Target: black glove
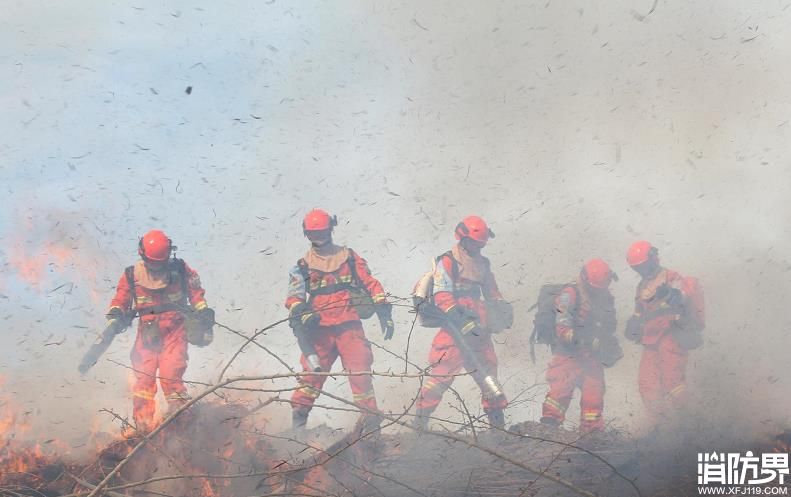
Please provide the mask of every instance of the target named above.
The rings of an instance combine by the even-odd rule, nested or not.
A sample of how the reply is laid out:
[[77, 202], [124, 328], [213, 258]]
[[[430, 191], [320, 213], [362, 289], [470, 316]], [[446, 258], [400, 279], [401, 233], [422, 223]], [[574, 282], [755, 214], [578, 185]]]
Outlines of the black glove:
[[560, 344], [566, 347], [578, 347], [582, 342], [576, 330], [572, 328], [573, 329], [568, 329], [560, 335]]
[[210, 345], [213, 341], [213, 335], [214, 337], [213, 329], [210, 328], [209, 330], [204, 332], [204, 341], [205, 345], [203, 346], [207, 346]]
[[109, 322], [114, 320], [118, 322], [118, 333], [125, 331], [127, 327], [131, 324], [134, 314], [131, 310], [126, 312], [121, 309], [117, 307], [113, 307], [106, 315], [106, 318]]
[[482, 331], [478, 323], [478, 314], [463, 305], [457, 304], [446, 312], [446, 316], [451, 325], [458, 329], [461, 335], [467, 335], [472, 334], [477, 336], [481, 334]]
[[215, 311], [212, 309], [207, 307], [196, 311], [195, 315], [197, 319], [204, 325], [208, 327], [215, 323]]
[[595, 333], [587, 329], [583, 329], [578, 332], [578, 330], [574, 329], [567, 340], [568, 344], [577, 347], [586, 348], [594, 353], [598, 351], [601, 344], [601, 341]]
[[666, 306], [673, 308], [677, 308], [680, 313], [684, 306], [684, 298], [682, 292], [677, 288], [673, 288], [666, 284], [664, 284], [656, 290], [655, 297], [655, 301], [663, 301]]
[[379, 318], [384, 340], [389, 340], [393, 337], [394, 331], [394, 323], [392, 317], [392, 304], [386, 303], [381, 304], [377, 304], [375, 308], [377, 316]]
[[491, 301], [487, 301], [487, 328], [493, 333], [498, 333], [506, 329], [510, 329], [513, 324], [514, 317], [513, 306], [508, 302], [504, 300], [495, 300]]
[[611, 335], [610, 335], [594, 339], [594, 345], [592, 349], [594, 356], [602, 363], [604, 367], [608, 368], [613, 366], [624, 356], [623, 351], [616, 337]]
[[290, 309], [290, 315], [289, 324], [292, 329], [307, 328], [312, 327], [318, 324], [320, 320], [319, 314], [312, 311], [311, 306], [304, 302], [300, 302]]
[[624, 333], [625, 338], [636, 343], [640, 343], [642, 339], [643, 331], [643, 322], [639, 315], [634, 315], [629, 318]]
[[680, 289], [674, 288], [670, 288], [666, 300], [667, 305], [672, 308], [677, 309], [678, 313], [682, 315], [684, 308], [684, 298], [683, 294]]

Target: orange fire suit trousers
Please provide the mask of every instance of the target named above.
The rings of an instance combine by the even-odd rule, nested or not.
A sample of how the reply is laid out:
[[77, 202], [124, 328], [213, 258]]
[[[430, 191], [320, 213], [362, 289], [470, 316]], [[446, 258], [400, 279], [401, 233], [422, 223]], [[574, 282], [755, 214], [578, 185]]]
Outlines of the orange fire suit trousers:
[[[188, 360], [186, 330], [183, 325], [153, 335], [139, 329], [131, 355], [131, 360], [136, 382], [133, 387], [133, 417], [139, 429], [147, 430], [153, 427], [156, 408], [157, 379], [158, 377], [165, 397], [171, 408], [178, 407], [189, 399], [186, 387], [182, 379], [186, 369]], [[141, 323], [141, 328], [147, 326]]]
[[[334, 326], [321, 326], [309, 331], [311, 339], [323, 371], [330, 371], [339, 355], [341, 359], [343, 370], [349, 372], [370, 371], [372, 366], [373, 358], [371, 347], [365, 337], [361, 322], [357, 320]], [[291, 399], [293, 408], [301, 407], [311, 409], [318, 395], [328, 376], [306, 376], [301, 378], [301, 386], [293, 394]], [[377, 407], [371, 375], [348, 376], [354, 403], [361, 407], [376, 411]], [[304, 371], [310, 371], [303, 354], [300, 359]]]
[[[433, 341], [431, 350], [429, 354], [429, 363], [433, 375], [456, 375], [464, 368], [466, 369], [461, 351], [455, 346], [452, 336], [445, 329], [440, 329]], [[454, 380], [453, 376], [437, 377], [433, 376], [426, 379], [422, 387], [416, 404], [418, 409], [424, 411], [433, 411], [441, 401], [446, 390], [451, 387]], [[477, 356], [482, 366], [487, 369], [487, 373], [497, 378], [497, 359], [491, 338], [488, 334], [475, 337], [468, 337], [467, 342], [472, 350]], [[508, 403], [504, 397], [491, 399], [482, 394], [482, 405], [485, 410], [500, 409], [506, 408]], [[486, 392], [486, 387], [481, 383], [483, 379], [482, 375], [473, 375], [482, 392]]]
[[604, 429], [603, 413], [605, 388], [604, 371], [602, 363], [582, 353], [577, 356], [570, 356], [559, 354], [554, 355], [547, 369], [546, 378], [549, 385], [549, 391], [543, 404], [542, 411], [542, 416], [552, 418], [561, 423], [565, 420], [565, 414], [571, 400], [575, 388], [580, 388], [581, 392], [580, 406], [581, 414], [580, 430], [586, 432]]
[[688, 352], [680, 347], [671, 333], [666, 332], [656, 343], [644, 346], [639, 369], [639, 390], [644, 403], [655, 422], [667, 417], [674, 410], [684, 404], [687, 398], [685, 375], [688, 359]]

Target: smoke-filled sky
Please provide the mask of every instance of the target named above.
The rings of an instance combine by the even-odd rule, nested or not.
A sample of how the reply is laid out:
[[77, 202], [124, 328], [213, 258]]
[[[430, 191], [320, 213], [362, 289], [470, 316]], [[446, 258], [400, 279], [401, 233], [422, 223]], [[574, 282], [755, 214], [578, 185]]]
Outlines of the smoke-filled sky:
[[[548, 353], [534, 365], [528, 360], [529, 308], [543, 283], [570, 280], [587, 257], [604, 257], [622, 277], [613, 287], [622, 323], [629, 313], [637, 278], [623, 260], [628, 244], [644, 237], [658, 246], [664, 265], [701, 279], [707, 295], [707, 345], [691, 355], [690, 376], [696, 405], [715, 423], [741, 422], [756, 430], [788, 422], [787, 299], [790, 288], [789, 182], [791, 10], [785, 1], [657, 2], [612, 1], [470, 2], [168, 2], [166, 6], [137, 2], [5, 1], [0, 9], [0, 179], [4, 201], [0, 219], [0, 374], [6, 378], [1, 394], [42, 415], [46, 429], [77, 434], [102, 406], [124, 414], [130, 410], [126, 369], [104, 360], [82, 380], [75, 371], [80, 356], [103, 324], [103, 315], [124, 267], [135, 262], [137, 238], [150, 228], [163, 228], [200, 275], [219, 322], [248, 333], [283, 317], [287, 270], [308, 249], [300, 227], [301, 216], [312, 207], [324, 207], [340, 217], [335, 240], [360, 251], [389, 292], [405, 297], [432, 259], [453, 243], [452, 229], [461, 217], [475, 212], [487, 219], [498, 236], [486, 247], [502, 291], [518, 310], [515, 328], [497, 337], [502, 379], [511, 397], [542, 380]], [[617, 427], [637, 428], [643, 415], [636, 382], [639, 348], [625, 343], [626, 358], [609, 371], [605, 417]], [[240, 344], [240, 338], [220, 331], [213, 347], [192, 351], [187, 380], [211, 381]], [[415, 392], [416, 384], [377, 380], [377, 394], [384, 409], [399, 410]], [[413, 315], [399, 307], [396, 339], [383, 343], [375, 320], [365, 323], [369, 338], [402, 355]], [[264, 374], [284, 371], [272, 358], [251, 347], [231, 372]], [[508, 413], [511, 422], [537, 418], [545, 387], [533, 386]], [[298, 351], [290, 330], [282, 325], [269, 332], [262, 342], [295, 365]], [[424, 364], [434, 330], [415, 329], [409, 358]], [[132, 332], [118, 338], [106, 358], [127, 365]], [[376, 349], [376, 370], [403, 369], [403, 363]], [[476, 406], [477, 390], [470, 379], [459, 379], [457, 387]], [[348, 397], [346, 381], [328, 381], [328, 389]], [[349, 420], [316, 412], [317, 418], [339, 425]], [[272, 419], [288, 412], [282, 405], [271, 410]]]

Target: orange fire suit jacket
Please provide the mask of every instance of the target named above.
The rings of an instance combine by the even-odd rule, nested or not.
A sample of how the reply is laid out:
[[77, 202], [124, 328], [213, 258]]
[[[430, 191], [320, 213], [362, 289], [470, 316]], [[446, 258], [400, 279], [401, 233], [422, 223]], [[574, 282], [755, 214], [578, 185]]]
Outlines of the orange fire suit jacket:
[[169, 304], [184, 305], [187, 301], [195, 311], [208, 307], [204, 298], [205, 291], [202, 287], [198, 273], [184, 262], [184, 274], [185, 282], [182, 282], [181, 275], [177, 268], [171, 262], [169, 281], [165, 287], [157, 289], [146, 288], [143, 284], [139, 282], [140, 271], [146, 271], [142, 264], [135, 265], [135, 283], [133, 296], [126, 272], [122, 275], [118, 283], [115, 295], [110, 304], [110, 310], [117, 308], [128, 314], [133, 308], [138, 311], [140, 328], [147, 322], [158, 319], [161, 332], [166, 333], [177, 329], [183, 325], [184, 318], [182, 313], [174, 310], [167, 310]]
[[[662, 336], [666, 333], [681, 316], [683, 312], [683, 303], [674, 299], [674, 293], [676, 298], [681, 296], [683, 278], [679, 273], [663, 268], [654, 278], [641, 280], [636, 291], [634, 316], [643, 319], [642, 345], [652, 345], [658, 342]], [[670, 290], [677, 290], [677, 293]]]
[[483, 256], [479, 256], [479, 264], [484, 265], [486, 269], [483, 275], [482, 281], [471, 281], [460, 276], [454, 269], [454, 264], [450, 255], [441, 257], [434, 276], [434, 302], [444, 313], [456, 305], [461, 305], [476, 312], [479, 318], [480, 325], [485, 329], [487, 325], [487, 318], [485, 302], [481, 297], [487, 300], [502, 300], [503, 298], [498, 288], [494, 274], [491, 272], [489, 260]]
[[[371, 297], [374, 303], [385, 303], [385, 293], [380, 282], [372, 276], [366, 261], [349, 248], [348, 250], [350, 257], [336, 270], [332, 272], [323, 272], [312, 268], [308, 269], [309, 279], [307, 285], [298, 264], [289, 271], [289, 284], [288, 293], [285, 303], [286, 308], [290, 310], [297, 304], [305, 302], [309, 303], [313, 311], [318, 313], [320, 317], [319, 326], [334, 326], [351, 321], [356, 321], [360, 319], [355, 307], [351, 305], [351, 296], [349, 288], [352, 284], [361, 284]], [[350, 266], [352, 259], [355, 266], [355, 271], [359, 282], [353, 282], [353, 276]]]
[[558, 352], [575, 355], [581, 352], [585, 355], [591, 354], [590, 346], [593, 339], [612, 334], [615, 330], [616, 325], [614, 304], [612, 295], [608, 293], [606, 297], [594, 303], [590, 297], [584, 297], [578, 283], [565, 287], [555, 299], [555, 308], [557, 313], [555, 330], [558, 338]]

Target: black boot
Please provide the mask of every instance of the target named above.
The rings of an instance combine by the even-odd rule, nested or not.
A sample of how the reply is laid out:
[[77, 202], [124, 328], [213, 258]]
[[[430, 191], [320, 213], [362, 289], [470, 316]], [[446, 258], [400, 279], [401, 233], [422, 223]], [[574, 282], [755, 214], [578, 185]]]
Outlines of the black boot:
[[561, 424], [560, 421], [555, 418], [551, 417], [545, 416], [540, 418], [540, 423], [547, 426], [554, 428], [558, 428]]
[[434, 409], [423, 409], [419, 408], [416, 410], [416, 414], [412, 422], [412, 427], [419, 431], [427, 431], [428, 429], [429, 418]]
[[[172, 421], [170, 426], [174, 429], [184, 432], [189, 429], [194, 427], [194, 416], [195, 418], [194, 409], [198, 406], [192, 406], [192, 409], [183, 411]], [[168, 417], [188, 402], [189, 398], [186, 394], [182, 394], [182, 398], [178, 398], [177, 400], [168, 400], [168, 409], [165, 416]]]
[[310, 409], [302, 407], [292, 409], [292, 430], [295, 432], [301, 432], [305, 430]]
[[359, 428], [360, 434], [374, 432], [379, 430], [381, 426], [382, 418], [375, 414], [365, 413], [361, 414], [356, 424]]
[[493, 427], [503, 429], [505, 425], [504, 415], [504, 411], [501, 409], [491, 409], [489, 410], [485, 410], [489, 422]]

